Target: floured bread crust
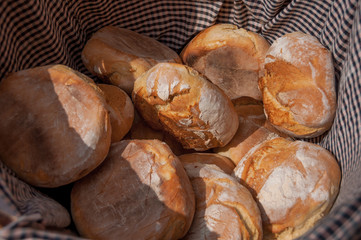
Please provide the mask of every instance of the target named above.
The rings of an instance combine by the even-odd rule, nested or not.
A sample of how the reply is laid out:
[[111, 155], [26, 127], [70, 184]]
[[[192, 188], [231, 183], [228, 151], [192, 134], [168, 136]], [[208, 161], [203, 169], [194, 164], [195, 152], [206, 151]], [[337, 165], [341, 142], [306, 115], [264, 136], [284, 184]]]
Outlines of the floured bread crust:
[[314, 137], [322, 134], [331, 127], [335, 113], [336, 107], [336, 98], [334, 72], [331, 53], [319, 43], [317, 39], [311, 36], [298, 32], [285, 35], [274, 42], [268, 52], [265, 61], [265, 75], [259, 80], [259, 85], [262, 92], [265, 111], [268, 118], [272, 124], [280, 130], [294, 137]]
[[268, 140], [282, 136], [283, 137], [287, 137], [287, 135], [280, 132], [272, 126], [265, 116], [263, 106], [261, 103], [249, 101], [239, 101], [235, 100], [237, 101], [232, 101], [239, 117], [239, 126], [237, 131], [235, 135], [232, 139], [226, 146], [212, 149], [214, 152], [227, 157], [232, 160], [235, 165], [239, 164], [238, 163], [250, 150]]
[[214, 153], [200, 153], [196, 152], [198, 153], [191, 153], [185, 154], [178, 156], [181, 161], [183, 164], [188, 163], [199, 163], [211, 165], [214, 165], [218, 167], [223, 171], [228, 174], [232, 174], [235, 167], [235, 164], [228, 158], [218, 154]]
[[49, 65], [12, 73], [0, 82], [0, 103], [2, 107], [0, 113], [0, 156], [2, 161], [17, 173], [20, 178], [33, 185], [43, 187], [56, 187], [70, 183], [84, 176], [100, 164], [106, 156], [110, 147], [111, 129], [109, 117], [104, 98], [101, 91], [91, 79], [82, 74], [62, 65]]
[[335, 158], [325, 149], [317, 145], [311, 143], [299, 141], [290, 141], [283, 138], [275, 138], [264, 143], [243, 158], [234, 170], [234, 174], [241, 182], [246, 184], [259, 204], [262, 214], [265, 239], [293, 239], [300, 236], [315, 225], [315, 223], [328, 213], [334, 202], [338, 193], [339, 189], [341, 174], [340, 168]]
[[198, 33], [187, 45], [182, 51], [181, 56], [184, 63], [192, 67], [207, 77], [212, 82], [222, 89], [231, 99], [242, 97], [251, 97], [261, 101], [261, 94], [258, 85], [259, 74], [262, 70], [263, 63], [265, 55], [270, 45], [261, 35], [243, 29], [231, 24], [216, 24]]
[[195, 212], [195, 197], [190, 181], [180, 161], [171, 151], [167, 145], [157, 140], [124, 140], [117, 143], [112, 144], [109, 154], [101, 166], [75, 184], [71, 194], [71, 212], [78, 231], [85, 237], [93, 239], [172, 239], [176, 240], [184, 236], [190, 227]]
[[113, 26], [106, 26], [95, 32], [85, 45], [82, 52], [82, 60], [87, 69], [93, 74], [103, 80], [119, 87], [125, 91], [130, 95], [132, 91], [135, 79], [156, 64], [162, 62], [173, 62], [182, 63], [177, 53], [165, 45], [152, 38], [146, 36], [130, 30]]
[[226, 240], [256, 239], [258, 240], [262, 239], [262, 224], [260, 212], [256, 203], [249, 191], [232, 177], [224, 172], [219, 168], [214, 165], [204, 164], [197, 162], [183, 162], [186, 171], [191, 180], [192, 185], [196, 196], [196, 210], [193, 222], [191, 227], [187, 234], [183, 239], [188, 240], [225, 239]]
[[152, 128], [160, 130], [163, 129], [177, 138], [184, 148], [202, 151], [215, 147], [223, 146], [229, 142], [234, 135], [238, 127], [238, 118], [234, 107], [228, 97], [217, 87], [211, 83], [192, 68], [180, 64], [170, 63], [162, 63], [155, 66], [136, 80], [132, 97], [135, 106], [144, 119]]
[[109, 112], [111, 124], [112, 132], [111, 143], [119, 141], [127, 134], [131, 127], [134, 119], [134, 107], [130, 97], [129, 97], [125, 91], [116, 86], [107, 84], [98, 84], [97, 86], [103, 91], [105, 99], [109, 107]]

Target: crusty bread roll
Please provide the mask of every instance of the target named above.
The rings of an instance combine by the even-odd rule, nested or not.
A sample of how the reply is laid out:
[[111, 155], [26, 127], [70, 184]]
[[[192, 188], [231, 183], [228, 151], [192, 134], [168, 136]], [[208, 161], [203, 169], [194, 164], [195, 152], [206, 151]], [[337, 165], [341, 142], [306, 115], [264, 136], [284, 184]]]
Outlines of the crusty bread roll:
[[216, 86], [200, 75], [193, 69], [185, 65], [173, 63], [159, 63], [140, 77], [135, 82], [132, 97], [135, 106], [144, 119], [152, 128], [166, 131], [177, 138], [184, 148], [202, 151], [227, 144], [234, 135], [238, 127], [238, 119], [233, 105], [229, 98]]
[[265, 73], [264, 77], [260, 78], [259, 85], [263, 95], [263, 101], [266, 114], [271, 123], [280, 130], [294, 137], [315, 137], [320, 135], [331, 127], [335, 113], [336, 105], [336, 100], [334, 72], [331, 53], [314, 37], [300, 32], [294, 32], [283, 36], [279, 38], [273, 43], [268, 52], [265, 61]]
[[254, 147], [270, 139], [282, 136], [287, 138], [287, 135], [280, 132], [272, 126], [266, 118], [262, 104], [258, 102], [241, 100], [242, 99], [232, 101], [239, 117], [239, 126], [237, 131], [235, 135], [232, 139], [226, 146], [212, 149], [214, 152], [226, 157], [232, 160], [235, 165], [246, 155], [248, 151]]
[[185, 168], [187, 173], [190, 178], [195, 193], [196, 201], [196, 210], [191, 228], [183, 239], [184, 240], [214, 239], [235, 240], [241, 239], [258, 240], [262, 239], [262, 221], [259, 208], [248, 189], [240, 184], [235, 178], [225, 173], [219, 168], [214, 165], [204, 164], [197, 162], [183, 162]]
[[182, 51], [181, 56], [184, 63], [192, 67], [207, 77], [211, 81], [218, 86], [232, 99], [248, 96], [261, 101], [261, 94], [258, 85], [259, 74], [262, 68], [265, 55], [270, 45], [261, 35], [243, 29], [231, 24], [216, 24], [198, 33], [187, 45]]
[[259, 205], [262, 214], [265, 239], [293, 239], [298, 237], [314, 226], [316, 222], [322, 218], [331, 208], [338, 193], [341, 175], [340, 168], [336, 160], [330, 152], [319, 146], [311, 143], [300, 141], [290, 141], [284, 138], [276, 138], [265, 142], [242, 159], [234, 170], [234, 176], [240, 179], [241, 182], [248, 186]]
[[98, 87], [103, 91], [105, 99], [109, 107], [109, 112], [112, 131], [111, 142], [116, 142], [121, 140], [128, 132], [132, 126], [134, 118], [134, 107], [131, 98], [127, 94], [127, 93], [118, 87], [113, 85], [105, 84], [98, 84]]
[[111, 137], [111, 127], [105, 100], [101, 91], [91, 79], [82, 74], [63, 65], [47, 65], [12, 73], [2, 80], [0, 84], [0, 135], [0, 157], [2, 161], [17, 173], [20, 178], [33, 185], [41, 187], [56, 187], [70, 183], [84, 176], [98, 166], [105, 158], [109, 150]]
[[189, 179], [179, 159], [173, 154], [168, 146], [158, 140], [123, 140], [113, 144], [105, 161], [94, 171], [76, 183], [71, 193], [71, 211], [76, 228], [82, 236], [93, 239], [132, 239], [178, 239], [184, 236], [190, 227], [195, 212], [195, 196]]
[[235, 167], [235, 164], [228, 158], [218, 154], [214, 153], [201, 153], [197, 152], [195, 153], [191, 153], [183, 154], [178, 156], [181, 161], [183, 165], [187, 163], [199, 163], [211, 165], [214, 165], [220, 168], [221, 170], [230, 175], [232, 174]]
[[91, 73], [103, 80], [119, 87], [125, 91], [130, 95], [132, 91], [134, 82], [136, 78], [156, 64], [160, 62], [176, 62], [181, 63], [181, 60], [177, 53], [162, 43], [154, 39], [130, 30], [113, 26], [106, 26], [96, 31], [87, 42], [82, 52], [82, 59], [85, 66]]

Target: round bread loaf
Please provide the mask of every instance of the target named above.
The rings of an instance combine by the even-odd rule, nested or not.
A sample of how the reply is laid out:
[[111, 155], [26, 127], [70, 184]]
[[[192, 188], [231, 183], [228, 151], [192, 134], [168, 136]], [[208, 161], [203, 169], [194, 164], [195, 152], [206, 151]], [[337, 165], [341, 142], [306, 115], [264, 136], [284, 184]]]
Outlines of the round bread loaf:
[[193, 69], [185, 65], [173, 63], [159, 63], [140, 77], [135, 82], [132, 97], [135, 106], [144, 119], [152, 128], [166, 131], [175, 137], [182, 144], [185, 149], [193, 149], [201, 151], [227, 144], [234, 135], [238, 127], [238, 120], [236, 112], [232, 103], [228, 97], [216, 86], [200, 75]]
[[56, 187], [70, 183], [86, 175], [100, 164], [105, 158], [109, 150], [111, 137], [111, 127], [106, 104], [102, 92], [90, 78], [68, 67], [61, 65], [50, 65], [11, 73], [0, 82], [0, 103], [1, 107], [0, 114], [0, 157], [3, 162], [17, 173], [20, 178], [33, 185], [41, 187]]
[[255, 149], [240, 161], [234, 170], [234, 176], [247, 186], [257, 201], [259, 205], [262, 215], [265, 239], [293, 239], [300, 236], [315, 225], [315, 223], [328, 213], [334, 202], [338, 193], [339, 189], [341, 174], [340, 168], [336, 160], [330, 152], [319, 146], [311, 143], [300, 141], [290, 141], [283, 138], [276, 138], [265, 142]]
[[162, 43], [154, 39], [130, 30], [113, 26], [106, 26], [96, 31], [87, 42], [82, 52], [82, 59], [85, 66], [91, 73], [103, 80], [119, 87], [125, 91], [130, 95], [132, 91], [135, 79], [139, 77], [143, 73], [159, 62], [176, 62], [181, 63], [181, 60], [177, 53]]
[[71, 194], [71, 211], [76, 228], [82, 236], [93, 239], [164, 239], [179, 239], [184, 236], [190, 227], [195, 212], [195, 197], [190, 181], [179, 159], [173, 154], [168, 146], [158, 140], [123, 140], [112, 145], [105, 161], [94, 171], [74, 184]]
[[103, 91], [105, 99], [109, 107], [109, 112], [112, 131], [111, 142], [116, 142], [121, 140], [128, 132], [132, 126], [134, 118], [134, 107], [131, 98], [127, 94], [127, 93], [118, 87], [113, 85], [103, 84], [98, 84], [98, 87]]
[[270, 122], [278, 129], [294, 137], [315, 137], [320, 135], [330, 128], [334, 118], [336, 107], [336, 98], [334, 72], [331, 53], [314, 37], [300, 32], [294, 32], [283, 36], [277, 39], [271, 46], [267, 54], [265, 61], [265, 75], [260, 79], [259, 84], [263, 97], [265, 112]]
[[226, 146], [212, 149], [214, 152], [226, 157], [232, 160], [235, 165], [246, 155], [248, 151], [254, 147], [270, 139], [282, 136], [283, 137], [287, 137], [287, 135], [280, 132], [271, 125], [264, 114], [263, 107], [262, 103], [256, 102], [252, 102], [238, 101], [232, 101], [234, 105], [239, 117], [239, 126], [237, 131], [235, 135], [232, 139]]
[[193, 153], [183, 154], [178, 156], [181, 161], [183, 165], [187, 163], [199, 163], [211, 165], [214, 165], [220, 168], [221, 170], [230, 175], [232, 174], [235, 167], [235, 164], [228, 158], [218, 154], [214, 153], [200, 153], [196, 152], [198, 153]]
[[243, 29], [231, 24], [216, 24], [198, 33], [187, 45], [182, 51], [181, 56], [184, 63], [192, 67], [207, 77], [212, 82], [218, 86], [232, 99], [240, 97], [251, 97], [255, 99], [261, 100], [261, 94], [258, 85], [259, 74], [262, 68], [265, 55], [270, 45], [261, 35]]
[[204, 164], [197, 162], [183, 162], [184, 166], [192, 184], [195, 193], [196, 201], [196, 210], [191, 228], [183, 239], [184, 240], [214, 239], [235, 240], [243, 239], [256, 240], [262, 239], [262, 219], [257, 204], [246, 187], [242, 186], [236, 179], [225, 173], [219, 168], [214, 165]]

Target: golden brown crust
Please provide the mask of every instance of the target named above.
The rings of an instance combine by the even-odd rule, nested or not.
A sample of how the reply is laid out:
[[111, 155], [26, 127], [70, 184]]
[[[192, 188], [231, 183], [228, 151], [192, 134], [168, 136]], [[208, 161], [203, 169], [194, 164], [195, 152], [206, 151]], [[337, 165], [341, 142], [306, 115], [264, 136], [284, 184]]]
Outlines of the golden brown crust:
[[336, 106], [336, 100], [334, 80], [334, 72], [332, 62], [332, 58], [328, 50], [323, 47], [316, 39], [309, 35], [297, 32], [293, 33], [287, 34], [275, 41], [270, 48], [265, 61], [265, 75], [260, 79], [259, 84], [262, 93], [264, 106], [266, 114], [271, 123], [280, 130], [294, 137], [314, 137], [322, 134], [331, 127], [335, 112]]
[[336, 160], [329, 151], [319, 146], [311, 143], [299, 141], [290, 141], [283, 138], [276, 138], [265, 142], [259, 146], [241, 160], [234, 170], [234, 175], [249, 188], [253, 195], [257, 200], [262, 213], [264, 231], [266, 239], [292, 239], [301, 235], [313, 226], [321, 218], [329, 211], [338, 193], [341, 175], [340, 168]]
[[105, 99], [110, 108], [109, 109], [110, 120], [111, 124], [112, 132], [111, 143], [119, 141], [127, 134], [131, 127], [134, 119], [134, 107], [130, 97], [127, 94], [127, 93], [118, 87], [113, 85], [103, 84], [96, 85], [103, 91]]
[[215, 165], [228, 174], [232, 174], [234, 167], [235, 169], [235, 164], [228, 158], [218, 154], [212, 153], [187, 153], [189, 154], [184, 154], [178, 156], [184, 166], [185, 163], [199, 163], [211, 165]]
[[249, 191], [232, 177], [224, 172], [216, 166], [207, 164], [203, 164], [199, 162], [183, 162], [184, 166], [191, 181], [195, 193], [196, 201], [196, 210], [192, 225], [186, 236], [182, 239], [188, 240], [211, 239], [250, 239], [258, 240], [262, 239], [262, 227], [260, 211], [255, 201]]
[[177, 138], [184, 148], [189, 149], [189, 148], [202, 151], [219, 146], [223, 146], [229, 142], [237, 130], [238, 124], [237, 115], [231, 102], [227, 96], [217, 87], [198, 74], [194, 69], [180, 64], [170, 63], [162, 63], [155, 66], [136, 80], [132, 97], [135, 106], [146, 122], [153, 128], [159, 130], [163, 129]]
[[214, 152], [227, 157], [231, 159], [235, 165], [254, 147], [270, 139], [282, 136], [283, 137], [287, 137], [287, 135], [280, 132], [272, 126], [266, 118], [263, 111], [263, 107], [262, 103], [243, 100], [239, 100], [237, 101], [232, 101], [234, 104], [239, 117], [239, 126], [237, 131], [235, 135], [232, 139], [226, 146], [212, 149]]
[[157, 140], [124, 140], [113, 144], [107, 158], [99, 168], [75, 184], [71, 194], [71, 212], [78, 231], [85, 237], [97, 239], [119, 239], [119, 235], [123, 239], [178, 239], [184, 236], [190, 227], [195, 212], [195, 200], [193, 190], [189, 179], [179, 160], [171, 151], [167, 145]]
[[156, 64], [160, 62], [173, 62], [182, 63], [177, 53], [165, 45], [154, 39], [130, 30], [111, 26], [106, 26], [95, 32], [91, 38], [87, 42], [82, 52], [82, 60], [87, 69], [93, 74], [103, 80], [121, 88], [130, 95], [132, 91], [135, 79]]
[[50, 65], [21, 71], [11, 74], [0, 83], [0, 98], [1, 106], [5, 106], [0, 112], [1, 117], [0, 130], [0, 151], [1, 159], [23, 179], [30, 184], [43, 187], [55, 187], [67, 184], [81, 178], [91, 171], [103, 161], [109, 150], [111, 134], [111, 128], [105, 101], [101, 91], [91, 79], [63, 65]]
[[174, 137], [168, 133], [164, 131], [159, 130], [155, 130], [148, 126], [146, 122], [141, 118], [137, 112], [136, 110], [135, 112], [135, 119], [132, 126], [130, 130], [130, 139], [157, 139], [161, 141], [166, 143], [171, 149], [174, 154], [178, 156], [179, 155], [187, 153], [194, 152], [194, 150], [188, 149], [184, 149], [181, 144]]
[[192, 67], [207, 77], [212, 82], [222, 89], [231, 99], [248, 96], [261, 101], [261, 94], [258, 88], [258, 79], [263, 63], [265, 55], [270, 45], [262, 36], [230, 24], [216, 24], [202, 31], [198, 34], [189, 42], [180, 55], [184, 63]]

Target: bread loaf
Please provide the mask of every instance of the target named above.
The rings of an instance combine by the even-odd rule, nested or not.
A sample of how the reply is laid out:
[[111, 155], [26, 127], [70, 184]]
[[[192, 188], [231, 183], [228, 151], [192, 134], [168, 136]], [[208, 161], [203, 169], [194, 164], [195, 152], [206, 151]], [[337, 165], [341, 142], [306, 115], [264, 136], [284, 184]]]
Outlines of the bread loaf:
[[193, 222], [190, 229], [187, 234], [183, 239], [186, 240], [212, 239], [236, 240], [237, 239], [262, 240], [262, 224], [260, 212], [256, 203], [249, 191], [232, 177], [224, 172], [219, 168], [214, 165], [204, 164], [197, 162], [183, 162], [185, 168], [187, 173], [190, 178], [196, 197], [196, 210]]
[[285, 35], [277, 39], [271, 46], [267, 54], [265, 61], [265, 75], [260, 79], [259, 84], [263, 97], [265, 112], [270, 122], [278, 129], [294, 137], [315, 137], [320, 135], [331, 127], [335, 113], [336, 105], [336, 99], [334, 75], [334, 71], [331, 54], [315, 37], [299, 32], [293, 32]]
[[265, 142], [244, 157], [238, 164], [234, 170], [234, 176], [247, 186], [258, 203], [262, 214], [264, 233], [265, 239], [293, 239], [300, 236], [315, 225], [331, 208], [338, 193], [339, 189], [341, 174], [340, 168], [336, 160], [330, 152], [319, 146], [311, 143], [300, 141], [290, 141], [283, 138], [276, 138]]
[[100, 164], [105, 158], [109, 150], [111, 137], [111, 127], [105, 100], [101, 91], [91, 79], [80, 73], [68, 67], [61, 65], [49, 65], [20, 71], [10, 74], [0, 82], [0, 88], [0, 139], [0, 158], [8, 166], [15, 171], [18, 176], [30, 184], [41, 187], [56, 187], [70, 183], [86, 175]]
[[71, 194], [71, 212], [77, 229], [82, 236], [93, 239], [132, 239], [163, 239], [176, 240], [184, 236], [190, 227], [195, 212], [195, 197], [190, 181], [180, 161], [171, 151], [167, 145], [157, 140], [124, 140], [112, 144], [110, 151], [105, 161], [94, 171], [74, 184]]
[[200, 75], [193, 69], [182, 64], [170, 63], [160, 63], [149, 70], [135, 81], [132, 97], [135, 106], [144, 119], [152, 128], [166, 131], [175, 137], [187, 149], [193, 149], [201, 151], [227, 144], [235, 134], [238, 126], [238, 119], [233, 105], [229, 98], [216, 86]]
[[259, 74], [262, 69], [264, 59], [266, 52], [270, 46], [268, 42], [260, 35], [231, 24], [217, 24], [207, 28], [199, 33], [189, 42], [180, 55], [184, 63], [192, 67], [207, 77], [212, 82], [222, 89], [231, 99], [242, 97], [251, 97], [261, 101], [261, 94], [258, 85]]
[[116, 86], [107, 84], [98, 84], [98, 87], [103, 91], [105, 99], [109, 107], [109, 112], [112, 131], [111, 142], [115, 142], [119, 141], [127, 134], [131, 127], [134, 119], [134, 107], [130, 97], [129, 97], [125, 91]]
[[132, 91], [135, 79], [139, 77], [143, 73], [159, 62], [175, 62], [182, 63], [177, 53], [157, 40], [131, 30], [112, 26], [106, 26], [95, 32], [85, 45], [82, 52], [82, 59], [85, 66], [92, 74], [107, 82], [117, 86], [124, 90], [130, 95]]

